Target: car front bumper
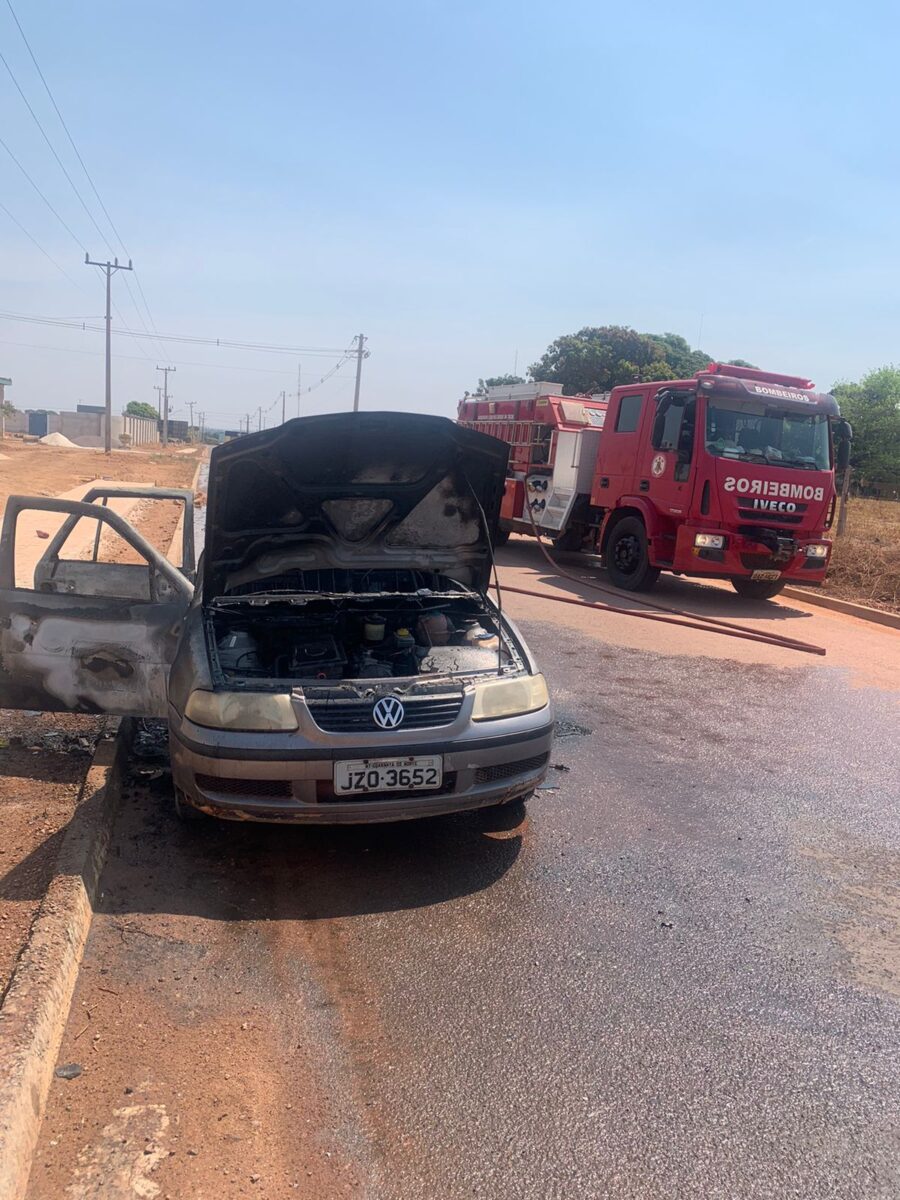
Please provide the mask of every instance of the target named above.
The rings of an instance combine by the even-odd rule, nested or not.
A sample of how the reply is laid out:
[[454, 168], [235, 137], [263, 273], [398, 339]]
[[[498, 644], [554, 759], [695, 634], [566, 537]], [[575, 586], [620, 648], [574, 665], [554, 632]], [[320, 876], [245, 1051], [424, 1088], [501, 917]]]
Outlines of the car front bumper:
[[[296, 734], [252, 734], [204, 729], [182, 717], [170, 706], [169, 736], [174, 785], [181, 801], [210, 815], [226, 819], [319, 824], [386, 822], [458, 812], [506, 803], [530, 794], [542, 781], [548, 768], [553, 731], [551, 710], [484, 724], [483, 731], [469, 724], [463, 735], [451, 736], [446, 728], [420, 731], [415, 739], [391, 740], [391, 744], [352, 744], [347, 738], [332, 739], [335, 744], [312, 744]], [[336, 797], [333, 788], [334, 764], [338, 761], [405, 755], [441, 755], [443, 762], [443, 784], [435, 792], [378, 793], [367, 796]]]

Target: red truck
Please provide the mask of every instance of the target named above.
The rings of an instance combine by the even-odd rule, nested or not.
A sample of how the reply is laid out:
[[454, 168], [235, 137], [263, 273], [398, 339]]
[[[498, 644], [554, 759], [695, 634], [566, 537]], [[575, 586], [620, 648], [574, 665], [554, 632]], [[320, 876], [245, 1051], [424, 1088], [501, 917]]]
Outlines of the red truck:
[[458, 422], [510, 443], [510, 459], [501, 519], [501, 532], [544, 533], [561, 548], [602, 555], [612, 582], [632, 592], [651, 588], [663, 569], [678, 575], [728, 579], [742, 597], [770, 599], [790, 580], [813, 586], [825, 579], [832, 543], [824, 536], [832, 522], [835, 505], [835, 464], [841, 470], [848, 462], [852, 431], [831, 395], [816, 392], [810, 380], [713, 362], [689, 380], [625, 384], [604, 395], [566, 397], [553, 384], [539, 383], [491, 388], [485, 396], [467, 397], [459, 404]]

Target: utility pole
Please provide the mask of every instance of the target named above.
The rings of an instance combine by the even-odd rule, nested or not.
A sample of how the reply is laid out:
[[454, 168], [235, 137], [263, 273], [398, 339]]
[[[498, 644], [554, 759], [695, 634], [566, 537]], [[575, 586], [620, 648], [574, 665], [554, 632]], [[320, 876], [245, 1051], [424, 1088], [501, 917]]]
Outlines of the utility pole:
[[203, 443], [205, 436], [205, 420], [206, 414], [202, 412], [198, 413], [199, 421], [199, 432], [201, 444]]
[[162, 371], [164, 375], [163, 396], [163, 421], [162, 442], [163, 446], [168, 446], [168, 441], [169, 408], [168, 377], [168, 373], [177, 371], [174, 366], [161, 367], [157, 366], [157, 371]]
[[163, 389], [161, 385], [154, 385], [154, 390], [156, 390], [158, 394], [158, 415], [161, 422], [162, 417], [162, 407], [163, 403], [162, 398]]
[[282, 408], [282, 417], [281, 424], [284, 425], [286, 418], [286, 391], [282, 390], [281, 394]]
[[298, 360], [297, 385], [297, 416], [301, 416], [301, 373], [302, 367], [300, 362]]
[[105, 364], [105, 454], [111, 454], [111, 428], [112, 406], [111, 375], [111, 276], [118, 270], [134, 270], [130, 259], [127, 266], [119, 263], [116, 257], [112, 263], [90, 260], [88, 252], [85, 257], [85, 265], [93, 265], [102, 269], [106, 276], [106, 315], [105, 319], [106, 329]]
[[250, 430], [251, 414], [249, 412], [246, 416], [246, 429], [245, 431], [249, 436]]
[[262, 431], [262, 409], [260, 405], [258, 408], [258, 431]]
[[358, 411], [359, 407], [362, 365], [363, 359], [366, 355], [364, 348], [366, 339], [364, 335], [360, 333], [357, 337], [357, 362], [355, 386], [353, 409], [354, 412]]
[[197, 402], [191, 401], [187, 402], [189, 410], [189, 439], [193, 444], [194, 438], [193, 408]]

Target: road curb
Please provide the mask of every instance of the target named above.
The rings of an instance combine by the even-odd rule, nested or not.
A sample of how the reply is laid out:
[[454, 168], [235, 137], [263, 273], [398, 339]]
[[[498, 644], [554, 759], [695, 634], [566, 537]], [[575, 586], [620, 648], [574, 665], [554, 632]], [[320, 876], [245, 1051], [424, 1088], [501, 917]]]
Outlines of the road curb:
[[190, 487], [190, 490], [193, 492], [196, 500], [197, 487], [202, 469], [204, 464], [208, 458], [208, 454], [202, 452], [195, 470]]
[[0, 1072], [4, 1080], [0, 1093], [0, 1200], [23, 1200], [47, 1099], [93, 913], [93, 906], [109, 843], [125, 763], [128, 722], [118, 722], [114, 739], [101, 741], [95, 749], [74, 814], [64, 838], [56, 868], [0, 1008]]
[[782, 589], [780, 596], [791, 598], [813, 605], [822, 607], [874, 623], [900, 630], [900, 615], [805, 589], [787, 586]]

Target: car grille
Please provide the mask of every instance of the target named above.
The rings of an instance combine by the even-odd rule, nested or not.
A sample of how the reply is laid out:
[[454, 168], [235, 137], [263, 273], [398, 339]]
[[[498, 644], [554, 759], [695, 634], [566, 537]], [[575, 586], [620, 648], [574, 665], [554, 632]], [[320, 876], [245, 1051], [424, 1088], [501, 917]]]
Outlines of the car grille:
[[548, 753], [523, 760], [477, 769], [475, 775], [476, 781], [480, 783], [492, 782], [539, 770], [546, 765], [549, 759]]
[[274, 798], [290, 798], [292, 794], [292, 784], [291, 780], [267, 779], [260, 780], [231, 778], [221, 778], [198, 774], [195, 778], [197, 786], [204, 791], [228, 795]]
[[404, 719], [396, 729], [386, 730], [375, 723], [372, 713], [375, 701], [370, 699], [307, 701], [310, 712], [317, 726], [324, 731], [338, 733], [364, 733], [375, 732], [387, 737], [392, 733], [450, 725], [459, 714], [463, 699], [462, 692], [432, 696], [400, 696], [404, 709]]

